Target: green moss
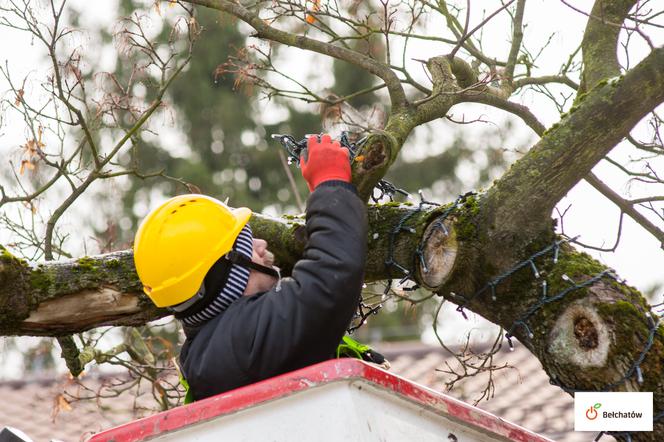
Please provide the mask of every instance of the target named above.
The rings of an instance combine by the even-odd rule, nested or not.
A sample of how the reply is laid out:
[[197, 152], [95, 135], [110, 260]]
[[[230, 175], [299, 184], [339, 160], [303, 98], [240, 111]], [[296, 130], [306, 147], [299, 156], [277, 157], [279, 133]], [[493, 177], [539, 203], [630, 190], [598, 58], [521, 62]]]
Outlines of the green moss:
[[457, 216], [455, 226], [458, 239], [462, 241], [467, 241], [475, 238], [477, 231], [477, 218], [480, 208], [479, 198], [475, 194], [467, 197], [462, 205], [457, 210]]
[[542, 133], [542, 137], [546, 136], [549, 133], [553, 131], [559, 127], [560, 125], [560, 123], [558, 122], [556, 123], [555, 123], [549, 128]]
[[109, 259], [105, 264], [106, 267], [110, 269], [117, 269], [122, 268], [122, 264], [120, 260], [118, 259]]
[[45, 292], [49, 290], [54, 284], [54, 279], [52, 275], [43, 268], [39, 268], [30, 273], [30, 286], [35, 289], [41, 292]]
[[82, 257], [76, 261], [76, 265], [78, 269], [86, 271], [93, 271], [97, 269], [97, 262], [91, 258], [89, 257]]
[[[597, 309], [602, 318], [613, 325], [614, 333], [614, 341], [609, 354], [609, 360], [625, 360], [625, 350], [630, 348], [631, 356], [627, 359], [635, 360], [640, 354], [648, 338], [650, 331], [649, 325], [644, 320], [643, 315], [645, 311], [642, 307], [640, 302], [635, 303], [625, 300], [616, 300], [615, 302], [598, 304]], [[644, 373], [645, 383], [641, 386], [642, 391], [657, 391], [660, 375], [664, 369], [664, 348], [661, 343], [662, 327], [660, 326], [657, 332], [660, 339], [656, 339], [641, 367]]]
[[5, 246], [0, 245], [0, 262], [7, 264], [10, 264], [22, 267], [27, 267], [28, 265], [27, 261], [16, 257], [4, 247]]
[[303, 221], [304, 219], [305, 218], [301, 215], [290, 215], [286, 214], [281, 216], [283, 218], [290, 221]]
[[414, 205], [413, 203], [408, 201], [404, 202], [389, 201], [389, 202], [375, 204], [373, 207], [398, 207], [407, 206], [409, 207]]

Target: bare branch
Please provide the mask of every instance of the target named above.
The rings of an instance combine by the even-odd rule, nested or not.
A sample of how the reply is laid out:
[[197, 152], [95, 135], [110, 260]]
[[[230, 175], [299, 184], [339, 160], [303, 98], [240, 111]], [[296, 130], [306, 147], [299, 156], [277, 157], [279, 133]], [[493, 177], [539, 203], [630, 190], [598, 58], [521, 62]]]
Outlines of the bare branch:
[[388, 89], [393, 107], [399, 109], [407, 104], [407, 99], [400, 81], [396, 74], [386, 65], [358, 52], [310, 38], [279, 30], [268, 24], [257, 15], [239, 4], [226, 0], [186, 0], [190, 3], [208, 7], [229, 13], [250, 25], [256, 30], [256, 37], [273, 41], [326, 55], [348, 62], [364, 69], [382, 79]]
[[660, 241], [661, 247], [664, 248], [664, 231], [658, 228], [649, 220], [635, 209], [632, 203], [623, 198], [611, 189], [597, 177], [593, 173], [589, 173], [585, 178], [591, 185], [620, 208], [624, 212]]

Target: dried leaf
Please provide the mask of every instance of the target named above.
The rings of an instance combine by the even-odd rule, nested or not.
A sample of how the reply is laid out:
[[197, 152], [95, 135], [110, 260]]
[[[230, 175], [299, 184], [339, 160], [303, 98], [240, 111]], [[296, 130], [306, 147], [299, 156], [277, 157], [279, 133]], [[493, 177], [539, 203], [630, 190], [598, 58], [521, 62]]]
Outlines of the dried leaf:
[[35, 169], [35, 165], [29, 160], [27, 159], [25, 159], [21, 161], [20, 169], [19, 170], [19, 174], [23, 174], [25, 170], [26, 169], [30, 170], [34, 170]]
[[[319, 11], [320, 9], [320, 0], [313, 0], [312, 3], [313, 3], [311, 8], [310, 11], [315, 13]], [[305, 19], [308, 24], [313, 24], [315, 23], [317, 19], [311, 13], [307, 13]]]
[[191, 193], [201, 194], [202, 193], [200, 189], [200, 188], [195, 185], [190, 183], [186, 183], [186, 185], [188, 189]]
[[154, 390], [155, 389], [161, 397], [165, 397], [167, 393], [163, 386], [161, 384], [159, 380], [158, 380], [153, 383]]
[[18, 106], [22, 103], [24, 94], [24, 90], [22, 88], [18, 90], [17, 95], [15, 101], [15, 105]]
[[72, 411], [72, 407], [71, 406], [67, 400], [63, 395], [59, 395], [58, 400], [58, 406], [61, 410], [68, 411]]
[[36, 204], [31, 201], [24, 201], [23, 204], [24, 206], [30, 210], [34, 214], [38, 213], [37, 212], [37, 208]]

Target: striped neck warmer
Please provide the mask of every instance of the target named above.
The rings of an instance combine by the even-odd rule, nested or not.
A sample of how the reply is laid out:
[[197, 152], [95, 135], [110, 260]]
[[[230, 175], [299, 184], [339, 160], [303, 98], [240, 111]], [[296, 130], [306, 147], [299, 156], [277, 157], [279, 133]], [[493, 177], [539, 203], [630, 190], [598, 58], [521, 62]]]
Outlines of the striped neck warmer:
[[[190, 309], [186, 310], [180, 315], [175, 315], [187, 326], [196, 327], [201, 325], [225, 311], [233, 302], [242, 296], [249, 278], [250, 270], [237, 264], [232, 264], [222, 257], [211, 269], [204, 281], [205, 291], [215, 291], [217, 296], [210, 296], [204, 308], [195, 305]], [[238, 236], [234, 244], [233, 249], [251, 259], [253, 252], [253, 235], [250, 227], [247, 223]], [[225, 281], [214, 281], [212, 272], [229, 272]], [[230, 271], [226, 267], [230, 265]]]

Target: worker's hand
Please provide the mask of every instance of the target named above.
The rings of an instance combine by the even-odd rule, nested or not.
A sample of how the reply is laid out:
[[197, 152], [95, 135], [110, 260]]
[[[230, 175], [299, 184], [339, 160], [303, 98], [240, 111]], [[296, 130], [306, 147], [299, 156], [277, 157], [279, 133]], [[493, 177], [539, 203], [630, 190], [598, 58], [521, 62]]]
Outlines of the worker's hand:
[[342, 148], [338, 141], [333, 141], [328, 134], [323, 134], [319, 142], [318, 136], [312, 136], [308, 138], [307, 148], [300, 160], [302, 174], [312, 192], [322, 182], [333, 180], [339, 180], [347, 182], [351, 182], [351, 172], [349, 156], [349, 152], [347, 148]]

